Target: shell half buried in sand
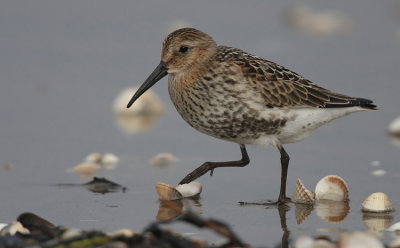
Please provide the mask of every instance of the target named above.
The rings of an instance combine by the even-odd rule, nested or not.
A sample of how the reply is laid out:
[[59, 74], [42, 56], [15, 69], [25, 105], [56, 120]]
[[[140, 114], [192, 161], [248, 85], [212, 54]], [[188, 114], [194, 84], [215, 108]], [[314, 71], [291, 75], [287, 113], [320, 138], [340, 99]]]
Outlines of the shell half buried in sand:
[[381, 192], [376, 192], [367, 197], [362, 204], [362, 210], [363, 212], [382, 213], [386, 213], [394, 211], [394, 208], [392, 203], [387, 195]]
[[315, 188], [315, 196], [316, 200], [321, 200], [342, 201], [348, 201], [349, 199], [349, 193], [347, 184], [341, 177], [334, 175], [328, 175], [320, 180], [317, 184]]
[[198, 182], [195, 181], [188, 184], [176, 185], [178, 186], [174, 187], [165, 183], [159, 182], [156, 183], [156, 190], [161, 200], [177, 200], [185, 198], [194, 198], [199, 197], [200, 194], [202, 190], [202, 185]]
[[300, 203], [307, 204], [313, 204], [315, 201], [315, 195], [311, 190], [307, 189], [299, 178], [297, 180], [296, 187], [295, 191], [293, 195], [293, 198]]

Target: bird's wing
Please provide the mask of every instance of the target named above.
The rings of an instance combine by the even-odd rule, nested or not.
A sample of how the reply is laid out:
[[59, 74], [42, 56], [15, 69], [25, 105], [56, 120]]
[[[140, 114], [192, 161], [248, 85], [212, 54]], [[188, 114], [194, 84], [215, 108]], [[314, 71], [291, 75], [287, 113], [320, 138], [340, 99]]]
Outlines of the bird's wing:
[[220, 46], [219, 58], [220, 62], [228, 62], [233, 63], [240, 67], [243, 75], [256, 93], [264, 99], [265, 103], [268, 107], [299, 106], [304, 106], [324, 108], [333, 108], [359, 106], [371, 109], [376, 109], [371, 100], [360, 98], [351, 97], [333, 92], [318, 86], [298, 74], [275, 63], [247, 53], [239, 49], [224, 46]]
[[258, 58], [254, 58], [252, 59], [246, 59], [241, 61], [237, 61], [241, 67], [244, 77], [247, 78], [253, 89], [264, 99], [267, 106], [272, 107], [292, 106], [299, 105], [324, 108], [331, 107], [342, 107], [355, 106], [355, 102], [358, 98], [351, 97], [333, 92], [320, 87], [296, 73], [289, 70], [279, 65], [269, 61]]

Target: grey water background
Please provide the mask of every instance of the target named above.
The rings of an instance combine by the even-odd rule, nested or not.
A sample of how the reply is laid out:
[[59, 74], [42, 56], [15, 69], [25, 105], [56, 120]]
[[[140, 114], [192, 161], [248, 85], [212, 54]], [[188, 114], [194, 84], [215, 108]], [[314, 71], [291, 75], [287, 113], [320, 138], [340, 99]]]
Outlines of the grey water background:
[[[345, 94], [373, 99], [381, 110], [360, 113], [332, 122], [316, 131], [311, 137], [300, 143], [286, 145], [286, 149], [291, 157], [288, 180], [288, 195], [292, 194], [298, 177], [311, 189], [323, 175], [335, 174], [343, 177], [349, 185], [351, 213], [342, 223], [327, 223], [314, 213], [301, 226], [296, 223], [293, 207], [287, 214], [287, 225], [293, 239], [303, 234], [311, 235], [340, 233], [341, 230], [367, 230], [362, 221], [361, 203], [370, 193], [381, 191], [389, 195], [396, 208], [400, 211], [400, 187], [399, 149], [391, 144], [386, 134], [387, 125], [400, 114], [400, 42], [395, 37], [395, 33], [400, 27], [400, 19], [396, 17], [394, 8], [396, 1], [357, 0], [353, 1], [303, 1], [312, 8], [319, 10], [332, 9], [344, 12], [355, 22], [354, 32], [350, 35], [319, 37], [302, 33], [287, 26], [284, 13], [295, 1], [171, 1], [68, 1], [38, 0], [34, 1], [0, 1], [0, 164], [11, 163], [16, 167], [9, 171], [0, 171], [0, 222], [11, 222], [21, 213], [27, 211], [33, 212], [56, 224], [83, 229], [97, 229], [112, 231], [121, 228], [140, 230], [155, 219], [159, 206], [154, 186], [157, 181], [175, 184], [204, 161], [226, 161], [240, 158], [239, 146], [206, 136], [194, 130], [182, 120], [169, 100], [166, 78], [153, 87], [166, 105], [166, 113], [152, 132], [129, 135], [118, 129], [111, 109], [115, 97], [124, 88], [141, 84], [159, 62], [161, 43], [173, 24], [185, 22], [208, 33], [220, 44], [237, 47], [286, 66], [323, 87]], [[277, 198], [279, 190], [280, 170], [279, 152], [272, 148], [265, 150], [255, 147], [249, 147], [251, 163], [245, 168], [216, 169], [213, 177], [206, 175], [198, 180], [204, 185], [198, 209], [204, 217], [214, 217], [228, 222], [243, 240], [251, 244], [272, 246], [280, 242], [282, 234], [278, 211], [261, 207], [239, 207], [237, 201], [253, 201]], [[127, 193], [94, 194], [80, 187], [68, 188], [54, 187], [58, 183], [84, 183], [76, 174], [66, 173], [67, 169], [79, 163], [91, 152], [113, 152], [121, 158], [120, 166], [116, 170], [100, 174], [127, 187]], [[176, 166], [164, 169], [154, 168], [147, 160], [161, 152], [170, 152], [181, 159]], [[218, 240], [215, 235], [186, 225], [177, 224], [172, 226], [176, 231]], [[389, 172], [382, 177], [374, 177], [369, 173], [374, 170], [370, 163], [375, 160], [382, 161], [380, 168]], [[400, 221], [399, 213], [395, 213], [394, 222]]]

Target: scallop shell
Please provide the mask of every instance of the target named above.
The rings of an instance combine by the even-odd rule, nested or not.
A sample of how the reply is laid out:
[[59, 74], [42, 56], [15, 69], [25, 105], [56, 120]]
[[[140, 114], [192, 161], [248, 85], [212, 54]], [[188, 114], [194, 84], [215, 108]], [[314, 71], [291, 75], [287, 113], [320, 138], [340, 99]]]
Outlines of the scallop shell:
[[316, 200], [321, 200], [342, 201], [347, 201], [349, 200], [349, 196], [348, 187], [346, 183], [341, 177], [334, 175], [328, 175], [320, 180], [317, 184], [315, 188], [315, 196]]
[[377, 192], [372, 194], [366, 198], [362, 204], [362, 211], [365, 212], [369, 212], [382, 213], [395, 211], [392, 203], [386, 194], [385, 194], [381, 192]]
[[202, 185], [198, 182], [194, 181], [187, 184], [181, 184], [176, 186], [175, 189], [180, 192], [181, 195], [186, 198], [187, 197], [198, 197], [202, 191]]
[[182, 194], [172, 186], [161, 182], [157, 182], [155, 188], [156, 186], [156, 190], [161, 200], [178, 200], [183, 198]]
[[313, 204], [315, 200], [315, 194], [304, 186], [304, 185], [298, 177], [296, 184], [296, 188], [294, 194], [293, 193], [293, 198], [297, 200], [301, 203], [308, 204]]

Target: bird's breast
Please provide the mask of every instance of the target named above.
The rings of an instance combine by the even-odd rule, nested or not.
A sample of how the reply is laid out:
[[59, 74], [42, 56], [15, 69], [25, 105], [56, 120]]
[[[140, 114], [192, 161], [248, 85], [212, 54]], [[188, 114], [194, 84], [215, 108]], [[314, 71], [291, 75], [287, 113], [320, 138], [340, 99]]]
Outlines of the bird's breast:
[[263, 136], [270, 135], [278, 135], [282, 127], [286, 125], [287, 119], [279, 116], [270, 116], [263, 113], [267, 108], [262, 103], [256, 96], [250, 95], [248, 89], [242, 87], [242, 85], [228, 80], [228, 83], [217, 76], [213, 77], [206, 76], [194, 84], [190, 87], [183, 87], [178, 78], [169, 77], [169, 91], [171, 99], [177, 110], [184, 120], [190, 125], [199, 131], [214, 137], [239, 143], [249, 144]]

